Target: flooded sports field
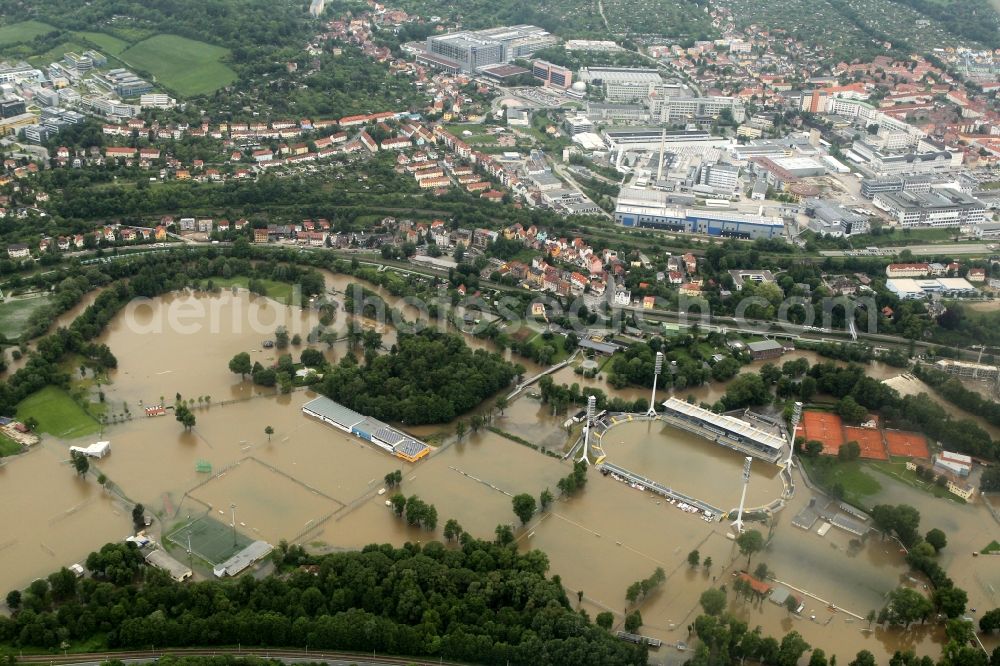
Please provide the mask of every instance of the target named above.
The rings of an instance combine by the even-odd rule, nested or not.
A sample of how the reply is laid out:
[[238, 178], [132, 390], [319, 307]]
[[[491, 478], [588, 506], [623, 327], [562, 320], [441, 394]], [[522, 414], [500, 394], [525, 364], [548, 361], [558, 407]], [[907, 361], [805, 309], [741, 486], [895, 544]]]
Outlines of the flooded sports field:
[[[609, 461], [687, 495], [702, 500], [727, 511], [738, 506], [742, 487], [743, 455], [692, 434], [657, 421], [633, 421], [614, 426], [607, 431], [601, 441], [601, 446]], [[782, 496], [782, 487], [777, 466], [757, 460], [751, 465], [751, 482], [747, 490], [746, 507], [763, 506]]]
[[[537, 497], [571, 472], [571, 462], [560, 458], [579, 430], [564, 426], [571, 413], [554, 414], [527, 389], [500, 413], [489, 400], [476, 411], [492, 417], [491, 428], [455, 437], [455, 422], [409, 429], [436, 447], [429, 457], [411, 465], [357, 438], [305, 416], [300, 407], [316, 394], [302, 388], [283, 396], [228, 371], [229, 358], [242, 351], [264, 365], [274, 364], [281, 352], [264, 346], [279, 325], [304, 337], [318, 324], [317, 312], [237, 291], [213, 294], [186, 292], [138, 303], [115, 318], [101, 337], [120, 362], [103, 389], [112, 404], [128, 403], [133, 417], [83, 441], [47, 440], [0, 468], [0, 482], [9, 501], [0, 504], [0, 590], [22, 586], [131, 533], [130, 506], [141, 501], [156, 518], [152, 528], [155, 539], [202, 514], [228, 525], [235, 510], [237, 531], [249, 538], [300, 543], [317, 552], [359, 548], [372, 543], [441, 540], [444, 523], [451, 518], [476, 537], [492, 538], [497, 524], [512, 524], [519, 548], [544, 550], [573, 600], [582, 591], [581, 606], [592, 615], [610, 609], [619, 621], [635, 607], [643, 613], [645, 633], [671, 643], [689, 640], [687, 627], [699, 613], [698, 596], [711, 585], [732, 587], [733, 574], [748, 564], [730, 537], [728, 521], [708, 522], [653, 494], [590, 470], [584, 490], [559, 499], [522, 527], [511, 509], [511, 497], [522, 492]], [[777, 583], [800, 591], [806, 607], [800, 617], [767, 601], [757, 604], [729, 596], [730, 610], [776, 637], [795, 628], [810, 643], [845, 662], [862, 646], [882, 661], [898, 647], [914, 644], [920, 653], [938, 655], [935, 630], [871, 631], [860, 617], [883, 605], [885, 594], [900, 584], [917, 586], [897, 548], [874, 533], [862, 540], [835, 527], [822, 536], [790, 524], [814, 495], [796, 470], [796, 495], [775, 514], [772, 525], [754, 524], [771, 539], [766, 550], [754, 556], [750, 568], [766, 562]], [[656, 421], [636, 421], [611, 427], [600, 442], [608, 461], [729, 511], [739, 504], [743, 455]], [[940, 561], [980, 611], [1000, 605], [1000, 559], [970, 555], [985, 546], [998, 525], [980, 504], [962, 505], [880, 477], [882, 489], [872, 502], [911, 503], [922, 511], [921, 531], [939, 526], [950, 541]], [[434, 505], [439, 516], [436, 530], [408, 526], [387, 507], [382, 477], [399, 468], [404, 478], [398, 491]], [[755, 460], [747, 495], [747, 508], [769, 504], [783, 495], [779, 467]], [[69, 466], [68, 446], [110, 440], [111, 454], [93, 462], [91, 475], [81, 480]], [[141, 406], [174, 402], [177, 393], [192, 402], [197, 424], [188, 432], [171, 415], [145, 417]], [[650, 397], [647, 389], [613, 390], [604, 376], [585, 380], [569, 366], [554, 373], [556, 383], [579, 383], [631, 400]], [[624, 597], [629, 584], [651, 575], [658, 566], [667, 574], [666, 584], [632, 607]], [[726, 386], [715, 384], [679, 392], [710, 403], [722, 396]], [[687, 655], [666, 647], [651, 654], [651, 663], [682, 663]], [[320, 347], [333, 362], [350, 352], [342, 341]], [[354, 278], [327, 274], [327, 288], [341, 293]], [[686, 558], [693, 549], [713, 564], [691, 568]], [[869, 373], [880, 378], [898, 375], [897, 370], [877, 365]], [[95, 474], [105, 474], [114, 492], [101, 489]], [[491, 349], [490, 343], [465, 336], [469, 345]], [[515, 357], [531, 376], [542, 369]], [[394, 307], [400, 301], [369, 284]], [[390, 326], [383, 330], [386, 345], [396, 339]], [[802, 356], [818, 362], [812, 352], [802, 351], [781, 360]], [[297, 359], [306, 344], [287, 350]], [[347, 326], [342, 312], [335, 327]]]

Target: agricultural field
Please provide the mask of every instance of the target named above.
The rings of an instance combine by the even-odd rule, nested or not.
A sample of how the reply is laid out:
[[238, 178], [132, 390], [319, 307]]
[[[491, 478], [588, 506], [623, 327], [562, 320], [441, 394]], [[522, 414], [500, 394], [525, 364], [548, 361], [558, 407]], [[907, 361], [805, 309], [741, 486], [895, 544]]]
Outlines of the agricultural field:
[[47, 297], [38, 297], [4, 302], [0, 304], [0, 335], [9, 340], [16, 340], [26, 329], [32, 313], [44, 306], [50, 301]]
[[220, 60], [229, 55], [228, 49], [174, 35], [164, 35], [155, 36], [135, 44], [120, 54], [120, 59], [129, 66], [148, 73], [155, 78], [157, 83], [185, 98], [208, 94], [235, 81], [237, 74]]
[[74, 438], [99, 432], [100, 424], [79, 405], [75, 402], [65, 390], [53, 386], [49, 386], [26, 398], [17, 406], [16, 417], [23, 422], [32, 416], [38, 423], [37, 432], [46, 433], [62, 438]]
[[5, 46], [29, 41], [40, 35], [46, 34], [57, 29], [52, 26], [41, 22], [30, 20], [3, 26], [0, 26], [0, 46]]
[[78, 39], [87, 41], [95, 45], [99, 51], [106, 55], [113, 56], [117, 56], [130, 47], [129, 42], [109, 34], [100, 32], [78, 32], [73, 34]]

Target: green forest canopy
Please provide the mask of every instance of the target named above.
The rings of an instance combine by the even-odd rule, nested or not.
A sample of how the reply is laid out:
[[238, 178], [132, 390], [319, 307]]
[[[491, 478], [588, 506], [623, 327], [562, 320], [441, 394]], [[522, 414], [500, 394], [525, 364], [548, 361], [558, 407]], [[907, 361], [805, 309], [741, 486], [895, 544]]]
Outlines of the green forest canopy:
[[362, 413], [379, 419], [399, 421], [410, 425], [447, 422], [469, 410], [511, 383], [516, 374], [515, 366], [496, 353], [470, 349], [460, 336], [425, 329], [415, 334], [400, 334], [397, 343], [389, 353], [372, 358], [370, 364], [358, 365], [353, 356], [348, 355], [330, 372], [319, 387], [320, 391], [332, 399]]
[[[503, 545], [466, 538], [458, 549], [448, 549], [440, 543], [369, 546], [362, 551], [310, 557], [300, 547], [281, 545], [275, 552], [276, 563], [288, 576], [177, 584], [163, 571], [145, 568], [140, 551], [131, 543], [109, 544], [86, 559], [95, 577], [79, 580], [65, 569], [32, 584], [22, 598], [20, 611], [11, 618], [0, 616], [0, 644], [20, 648], [57, 648], [62, 640], [112, 648], [176, 647], [222, 645], [288, 647], [436, 657], [478, 664], [526, 664], [627, 666], [647, 663], [645, 649], [621, 642], [573, 609], [558, 578], [547, 579], [548, 558], [541, 550], [519, 554], [514, 544]], [[310, 572], [300, 568], [304, 564], [316, 565]]]

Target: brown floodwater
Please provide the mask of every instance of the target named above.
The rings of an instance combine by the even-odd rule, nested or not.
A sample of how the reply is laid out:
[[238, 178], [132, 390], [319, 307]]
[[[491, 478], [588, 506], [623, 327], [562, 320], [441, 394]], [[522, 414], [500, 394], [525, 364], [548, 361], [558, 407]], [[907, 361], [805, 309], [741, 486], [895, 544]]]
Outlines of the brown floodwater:
[[[228, 290], [217, 294], [180, 292], [153, 299], [136, 299], [114, 318], [98, 341], [110, 346], [119, 361], [118, 368], [109, 374], [111, 394], [118, 399], [149, 405], [159, 403], [162, 396], [171, 405], [178, 393], [185, 399], [208, 395], [215, 402], [241, 399], [274, 390], [260, 388], [228, 371], [228, 361], [238, 352], [249, 352], [252, 361], [268, 366], [273, 365], [284, 351], [263, 348], [264, 340], [274, 340], [274, 331], [284, 325], [291, 336], [297, 334], [304, 338], [319, 323], [316, 311], [283, 305], [243, 290], [234, 293]], [[289, 347], [287, 352], [296, 357], [302, 348]]]
[[940, 405], [951, 415], [957, 419], [970, 419], [982, 428], [994, 439], [1000, 439], [1000, 428], [991, 424], [978, 415], [970, 413], [950, 403], [938, 395], [923, 381], [910, 374], [904, 374], [888, 380], [886, 384], [895, 389], [902, 395], [916, 395], [920, 393], [926, 393], [932, 400]]
[[58, 442], [47, 441], [36, 446], [29, 453], [13, 458], [8, 458], [0, 469], [0, 487], [3, 497], [0, 510], [0, 589], [7, 590], [26, 585], [35, 578], [43, 577], [63, 566], [83, 561], [90, 552], [107, 542], [118, 541], [131, 533], [131, 519], [129, 509], [118, 503], [92, 479], [80, 479], [71, 466], [67, 449]]
[[[168, 528], [206, 510], [228, 524], [230, 504], [236, 504], [238, 529], [253, 538], [294, 540], [319, 550], [357, 548], [370, 543], [439, 540], [444, 522], [451, 517], [476, 536], [491, 537], [497, 524], [516, 524], [510, 497], [522, 491], [536, 496], [571, 471], [570, 464], [485, 430], [454, 441], [454, 423], [418, 427], [413, 433], [446, 444], [417, 465], [403, 462], [355, 438], [303, 416], [300, 406], [313, 395], [306, 390], [283, 396], [257, 390], [228, 371], [228, 359], [242, 350], [268, 365], [277, 355], [260, 347], [280, 322], [308, 333], [316, 314], [240, 292], [216, 295], [180, 293], [138, 305], [116, 317], [103, 337], [120, 361], [107, 392], [111, 400], [131, 403], [134, 419], [104, 429], [113, 453], [94, 464], [132, 500], [144, 502]], [[608, 608], [621, 620], [627, 585], [663, 566], [667, 583], [640, 603], [647, 633], [670, 642], [687, 639], [687, 627], [698, 613], [698, 597], [708, 585], [731, 584], [731, 572], [746, 565], [723, 523], [708, 523], [655, 497], [590, 471], [587, 487], [573, 498], [563, 498], [516, 532], [520, 548], [542, 548], [571, 594], [584, 591], [583, 607], [592, 614]], [[19, 586], [130, 532], [129, 511], [102, 492], [92, 477], [78, 480], [67, 465], [67, 443], [50, 440], [0, 469], [0, 478], [12, 501], [0, 503], [0, 520], [11, 527], [0, 541], [0, 590]], [[791, 518], [809, 502], [810, 491], [799, 481], [797, 494], [777, 516], [769, 548], [752, 561], [767, 563], [778, 579], [861, 616], [881, 605], [885, 594], [899, 584], [911, 584], [901, 554], [875, 536], [857, 548], [846, 533], [833, 529], [824, 537], [790, 526]], [[610, 461], [727, 509], [739, 503], [741, 455], [659, 423], [633, 422], [611, 429], [602, 443]], [[983, 507], [934, 499], [881, 477], [883, 489], [874, 501], [908, 502], [921, 508], [923, 530], [940, 526], [950, 540], [941, 561], [980, 611], [1000, 605], [1000, 558], [971, 557], [998, 528]], [[811, 644], [846, 661], [863, 646], [883, 661], [898, 647], [914, 644], [921, 653], [937, 655], [940, 636], [929, 630], [865, 632], [867, 624], [809, 597], [801, 619], [769, 603], [756, 606], [731, 598], [731, 609], [773, 636], [795, 629]], [[570, 435], [561, 428], [569, 413], [554, 415], [527, 391], [493, 417], [493, 426], [543, 447], [561, 451]], [[403, 471], [402, 493], [416, 494], [437, 507], [437, 531], [409, 527], [386, 507], [381, 478], [395, 468]], [[211, 395], [212, 405], [196, 407], [197, 425], [188, 433], [170, 416], [145, 418], [137, 405], [182, 396]], [[747, 505], [763, 504], [781, 495], [776, 467], [754, 462]], [[613, 390], [604, 377], [586, 380], [566, 368], [554, 374], [555, 381], [597, 387], [628, 400], [650, 395], [647, 389]], [[723, 394], [724, 384], [680, 391], [711, 403]], [[685, 559], [692, 548], [713, 559], [712, 569], [691, 569]], [[683, 662], [682, 654], [666, 647], [651, 656], [654, 663]], [[328, 288], [343, 289], [353, 278], [327, 274]], [[172, 317], [183, 325], [144, 333]], [[873, 367], [871, 376], [895, 376], [896, 369]], [[330, 352], [334, 359], [348, 351], [340, 342]], [[472, 346], [491, 349], [490, 343], [465, 337]], [[806, 351], [786, 355], [782, 361], [799, 356], [820, 360]], [[183, 328], [192, 321], [204, 324], [193, 332]], [[208, 463], [212, 472], [198, 472], [197, 464]], [[516, 358], [534, 374], [536, 366]], [[379, 290], [391, 305], [399, 301]]]
[[[601, 446], [608, 461], [727, 511], [738, 507], [742, 488], [743, 455], [692, 434], [657, 421], [633, 421], [614, 426], [601, 437]], [[751, 482], [747, 490], [746, 507], [763, 506], [782, 496], [782, 487], [777, 466], [756, 459], [751, 468]]]

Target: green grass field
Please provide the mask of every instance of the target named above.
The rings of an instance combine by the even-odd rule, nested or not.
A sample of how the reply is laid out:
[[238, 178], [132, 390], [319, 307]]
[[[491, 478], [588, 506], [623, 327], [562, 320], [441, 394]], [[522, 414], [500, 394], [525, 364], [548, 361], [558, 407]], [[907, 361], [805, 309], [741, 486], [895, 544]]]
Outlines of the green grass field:
[[[447, 130], [464, 141], [471, 144], [497, 144], [497, 136], [486, 132], [487, 126], [476, 124], [454, 124], [445, 126]], [[464, 135], [463, 131], [470, 131], [471, 135]]]
[[[266, 296], [271, 299], [284, 304], [289, 304], [293, 293], [293, 285], [290, 283], [264, 279], [256, 281], [263, 285], [266, 291]], [[226, 289], [236, 286], [243, 289], [247, 289], [249, 284], [249, 278], [242, 276], [238, 276], [230, 278], [211, 278], [216, 288]]]
[[881, 483], [864, 471], [864, 465], [858, 461], [829, 463], [825, 461], [815, 461], [805, 456], [800, 456], [800, 460], [814, 481], [828, 490], [838, 484], [843, 490], [844, 498], [855, 503], [861, 503], [864, 498], [877, 493], [881, 490]]
[[21, 452], [22, 448], [20, 444], [0, 432], [0, 458], [7, 456], [15, 455]]
[[46, 295], [42, 297], [11, 301], [0, 303], [0, 334], [9, 340], [17, 339], [25, 331], [31, 314], [51, 301]]
[[31, 40], [40, 35], [48, 33], [58, 29], [50, 25], [36, 21], [30, 20], [0, 27], [0, 46], [26, 42]]
[[49, 386], [31, 395], [18, 404], [16, 414], [18, 420], [22, 421], [33, 416], [39, 423], [37, 431], [50, 434], [62, 438], [74, 438], [96, 433], [100, 431], [100, 424], [72, 399], [66, 391], [57, 387]]
[[94, 32], [78, 32], [73, 34], [78, 38], [93, 43], [103, 54], [108, 55], [117, 56], [130, 47], [130, 44], [126, 41], [112, 35], [106, 33]]
[[213, 565], [222, 563], [254, 541], [237, 531], [234, 538], [234, 534], [231, 524], [227, 524], [207, 515], [188, 524], [182, 526], [167, 536], [167, 540], [187, 552], [189, 542], [192, 553], [201, 559]]
[[546, 340], [540, 332], [529, 340], [529, 344], [535, 349], [545, 346], [549, 346], [555, 349], [555, 354], [551, 357], [550, 364], [556, 364], [561, 362], [566, 359], [569, 355], [564, 346], [565, 338], [560, 335], [553, 335], [550, 339]]
[[156, 82], [182, 96], [189, 97], [208, 94], [237, 80], [235, 72], [220, 61], [229, 53], [228, 49], [174, 35], [157, 35], [132, 46], [120, 54], [121, 59], [129, 65], [149, 73], [156, 78]]
[[31, 56], [26, 60], [31, 64], [37, 67], [43, 68], [52, 62], [61, 60], [64, 54], [69, 51], [80, 53], [88, 49], [85, 46], [74, 41], [67, 41], [56, 46], [44, 53]]

